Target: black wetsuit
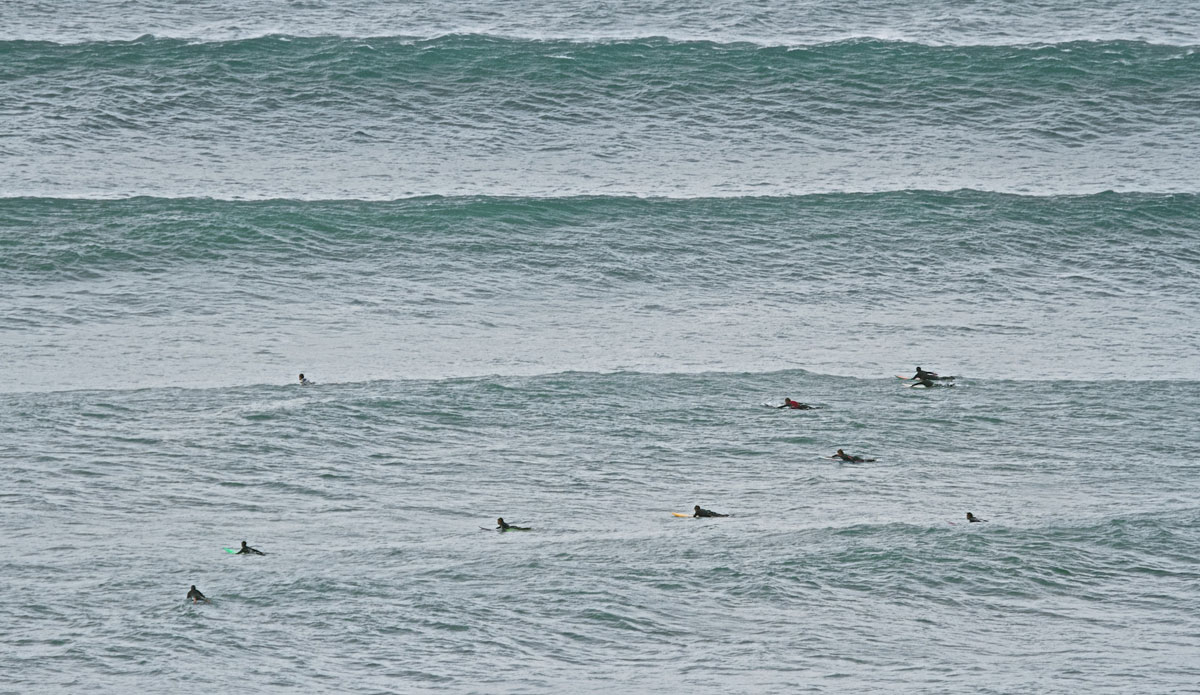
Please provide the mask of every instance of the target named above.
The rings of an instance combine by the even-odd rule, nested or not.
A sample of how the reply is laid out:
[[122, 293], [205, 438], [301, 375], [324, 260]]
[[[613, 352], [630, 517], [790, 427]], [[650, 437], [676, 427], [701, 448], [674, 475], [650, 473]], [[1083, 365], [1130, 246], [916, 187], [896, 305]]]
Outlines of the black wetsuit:
[[516, 530], [523, 531], [531, 530], [531, 527], [521, 527], [508, 524], [509, 523], [502, 522], [497, 528], [498, 531]]
[[708, 510], [697, 507], [695, 510], [694, 517], [728, 517], [729, 515], [725, 514], [721, 514]]
[[968, 522], [974, 523], [981, 522], [987, 522], [987, 520], [981, 519], [974, 516], [968, 512], [967, 517]]
[[245, 554], [264, 555], [266, 554], [256, 549], [249, 547], [244, 541], [241, 548], [236, 554]]
[[192, 600], [194, 603], [198, 601], [202, 601], [207, 602], [208, 600], [193, 584], [190, 590], [187, 595], [187, 598]]

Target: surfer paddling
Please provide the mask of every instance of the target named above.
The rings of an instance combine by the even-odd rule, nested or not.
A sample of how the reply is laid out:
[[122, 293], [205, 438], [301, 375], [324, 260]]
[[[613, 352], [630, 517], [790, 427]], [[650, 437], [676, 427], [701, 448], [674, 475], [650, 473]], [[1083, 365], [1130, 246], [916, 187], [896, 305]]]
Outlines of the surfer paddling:
[[845, 453], [842, 449], [838, 449], [836, 453], [828, 458], [834, 459], [838, 459], [843, 461], [859, 463], [864, 462], [873, 462], [877, 459], [868, 459], [858, 456]]
[[511, 525], [505, 522], [503, 518], [497, 518], [497, 531], [502, 531], [500, 532], [511, 530], [527, 531], [532, 529], [529, 527], [522, 527]]
[[265, 555], [265, 553], [253, 548], [248, 546], [246, 541], [244, 539], [241, 543], [241, 549], [234, 554], [257, 555]]
[[198, 590], [195, 585], [192, 585], [187, 595], [187, 598], [192, 600], [193, 604], [200, 602], [209, 602], [209, 600], [205, 597], [203, 593]]
[[300, 372], [299, 377], [299, 381], [300, 385], [305, 386], [314, 385], [312, 384], [316, 383], [306, 378], [304, 374]]
[[988, 520], [978, 518], [974, 516], [971, 512], [967, 512], [966, 515], [968, 522], [973, 523], [986, 523]]
[[785, 397], [785, 401], [783, 405], [775, 407], [778, 409], [791, 409], [806, 410], [815, 409], [815, 407], [810, 405], [798, 402], [793, 400], [789, 397]]
[[708, 518], [723, 517], [728, 517], [728, 514], [722, 514], [714, 512], [713, 511], [701, 508], [699, 505], [694, 505], [694, 517], [704, 517]]

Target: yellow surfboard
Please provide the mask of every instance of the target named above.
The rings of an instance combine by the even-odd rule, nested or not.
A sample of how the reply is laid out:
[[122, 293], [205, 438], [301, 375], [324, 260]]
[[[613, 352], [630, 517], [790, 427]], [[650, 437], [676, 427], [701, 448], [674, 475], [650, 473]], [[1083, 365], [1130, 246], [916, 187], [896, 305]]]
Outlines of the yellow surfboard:
[[695, 514], [687, 513], [677, 513], [673, 512], [672, 515], [675, 517], [680, 517], [684, 518], [693, 517], [694, 515]]

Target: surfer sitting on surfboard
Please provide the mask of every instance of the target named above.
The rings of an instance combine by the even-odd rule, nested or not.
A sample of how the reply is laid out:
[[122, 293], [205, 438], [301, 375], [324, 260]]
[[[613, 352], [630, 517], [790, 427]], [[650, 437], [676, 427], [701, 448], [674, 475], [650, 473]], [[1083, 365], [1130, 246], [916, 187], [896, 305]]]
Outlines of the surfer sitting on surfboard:
[[966, 515], [967, 521], [972, 523], [981, 522], [986, 522], [988, 521], [974, 516], [971, 512], [967, 512]]
[[830, 458], [851, 462], [874, 462], [876, 459], [867, 459], [857, 456], [846, 454], [842, 449], [838, 449], [835, 455], [831, 456]]
[[694, 517], [727, 517], [730, 515], [717, 513], [710, 510], [703, 509], [699, 505], [695, 505], [694, 510]]
[[786, 396], [784, 405], [777, 406], [778, 409], [785, 409], [783, 408], [806, 410], [811, 409], [815, 409], [813, 406], [795, 401]]
[[497, 518], [497, 531], [518, 530], [523, 531], [532, 530], [528, 527], [524, 527], [514, 526], [507, 523], [501, 518]]
[[246, 541], [244, 539], [241, 543], [241, 549], [234, 554], [260, 555], [264, 555], [266, 554], [256, 549], [252, 548], [248, 546]]
[[193, 604], [199, 601], [204, 602], [209, 602], [209, 600], [197, 589], [195, 585], [191, 585], [191, 588], [187, 595], [187, 598], [192, 600]]
[[910, 379], [919, 381], [940, 380], [952, 380], [956, 378], [953, 376], [943, 377], [934, 372], [925, 371], [920, 366], [916, 366], [916, 374]]

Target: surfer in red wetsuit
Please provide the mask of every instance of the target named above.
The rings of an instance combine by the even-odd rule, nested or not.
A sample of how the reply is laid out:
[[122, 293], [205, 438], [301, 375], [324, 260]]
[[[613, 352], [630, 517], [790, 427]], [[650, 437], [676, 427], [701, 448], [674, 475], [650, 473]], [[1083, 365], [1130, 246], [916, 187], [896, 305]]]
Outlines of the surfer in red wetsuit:
[[785, 409], [783, 408], [806, 410], [811, 409], [815, 409], [814, 407], [809, 405], [792, 400], [790, 397], [785, 397], [785, 401], [784, 405], [778, 406], [777, 409]]

